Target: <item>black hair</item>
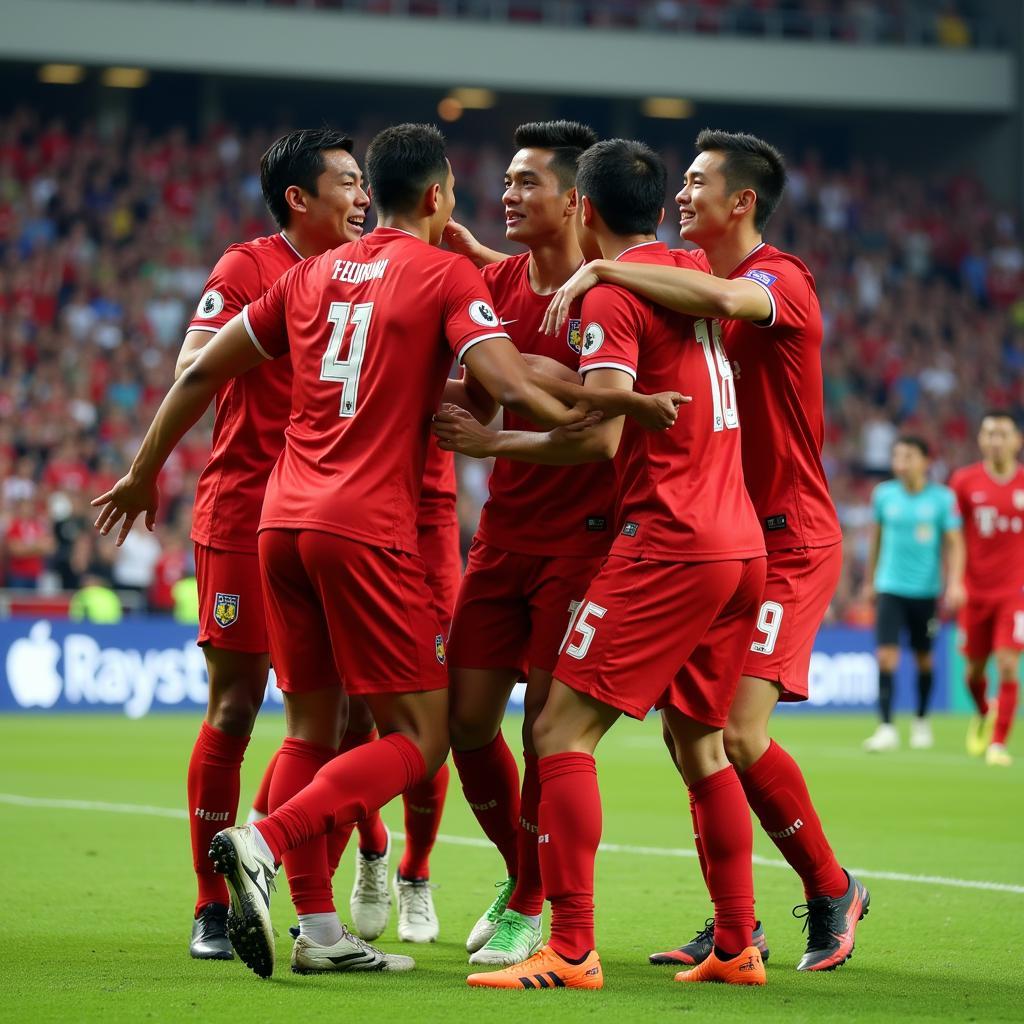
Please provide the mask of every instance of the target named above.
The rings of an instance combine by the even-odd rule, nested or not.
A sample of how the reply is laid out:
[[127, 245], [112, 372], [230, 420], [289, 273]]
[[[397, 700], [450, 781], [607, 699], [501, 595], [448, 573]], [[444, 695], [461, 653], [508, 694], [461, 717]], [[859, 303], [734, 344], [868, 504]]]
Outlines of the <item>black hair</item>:
[[1010, 421], [1015, 429], [1019, 430], [1020, 426], [1014, 413], [1005, 408], [993, 408], [985, 411], [981, 417], [981, 421], [989, 418], [1000, 419], [1006, 419]]
[[261, 187], [266, 204], [279, 228], [287, 228], [290, 217], [290, 209], [285, 198], [285, 191], [292, 186], [298, 186], [312, 195], [317, 196], [317, 180], [325, 168], [324, 155], [326, 151], [339, 149], [352, 153], [353, 139], [338, 130], [326, 128], [304, 129], [289, 133], [276, 140], [261, 157], [260, 166]]
[[415, 210], [425, 190], [433, 184], [447, 181], [448, 167], [445, 138], [434, 125], [406, 123], [387, 128], [377, 134], [371, 142], [366, 152], [366, 169], [374, 203], [380, 213], [407, 214]]
[[667, 175], [665, 165], [657, 154], [642, 142], [612, 138], [595, 144], [581, 155], [577, 173], [577, 187], [581, 196], [587, 196], [609, 229], [616, 235], [655, 234], [664, 206]]
[[931, 455], [930, 445], [920, 436], [907, 434], [898, 436], [893, 445], [904, 445], [918, 449], [922, 456], [929, 459]]
[[697, 135], [696, 144], [697, 152], [716, 151], [725, 154], [722, 169], [729, 192], [736, 192], [743, 189], [752, 189], [756, 195], [754, 221], [757, 232], [763, 232], [781, 199], [786, 185], [787, 177], [784, 158], [776, 148], [764, 140], [746, 133], [732, 133], [720, 130], [704, 129]]
[[549, 166], [556, 175], [562, 192], [574, 188], [579, 160], [582, 153], [598, 141], [598, 134], [590, 127], [576, 121], [556, 120], [554, 121], [532, 122], [521, 125], [516, 129], [513, 138], [516, 149], [533, 148], [547, 150], [553, 153]]

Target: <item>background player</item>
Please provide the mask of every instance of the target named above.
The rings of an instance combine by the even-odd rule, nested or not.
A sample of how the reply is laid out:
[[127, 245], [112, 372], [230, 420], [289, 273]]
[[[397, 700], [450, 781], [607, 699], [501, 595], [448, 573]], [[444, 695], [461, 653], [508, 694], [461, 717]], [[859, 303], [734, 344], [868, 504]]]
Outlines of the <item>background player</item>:
[[[452, 753], [468, 803], [504, 859], [508, 877], [466, 941], [472, 964], [512, 964], [528, 958], [541, 944], [540, 917], [544, 901], [537, 854], [537, 812], [539, 785], [532, 727], [545, 701], [572, 602], [578, 601], [598, 569], [614, 534], [615, 470], [606, 460], [569, 468], [498, 459], [490, 474], [489, 497], [483, 508], [460, 593], [449, 647]], [[571, 121], [522, 124], [514, 134], [516, 151], [505, 174], [506, 237], [529, 251], [488, 265], [482, 270], [502, 322], [520, 352], [552, 359], [576, 380], [580, 346], [579, 319], [573, 315], [555, 337], [538, 330], [553, 293], [584, 261], [575, 230], [579, 203], [574, 178], [580, 154], [598, 139], [592, 129]], [[520, 793], [517, 765], [500, 729], [511, 687], [522, 675], [527, 681], [523, 735], [525, 769]], [[507, 410], [502, 420], [506, 430], [533, 430], [535, 425]]]
[[[966, 548], [966, 602], [960, 616], [965, 635], [964, 652], [968, 662], [967, 683], [978, 713], [968, 732], [967, 749], [974, 757], [985, 753], [987, 764], [1006, 767], [1013, 762], [1006, 748], [1018, 702], [1018, 667], [1020, 652], [1024, 645], [1024, 471], [1016, 460], [1022, 444], [1021, 431], [1010, 413], [993, 409], [982, 418], [978, 439], [983, 461], [957, 470], [949, 480], [963, 517]], [[994, 653], [999, 682], [999, 696], [993, 715], [987, 696], [986, 663]]]
[[[598, 394], [530, 372], [498, 324], [486, 288], [468, 260], [436, 249], [454, 204], [453, 178], [441, 135], [430, 126], [404, 125], [379, 133], [367, 155], [381, 227], [366, 240], [299, 264], [220, 331], [166, 396], [127, 476], [93, 503], [103, 507], [96, 526], [106, 534], [124, 518], [119, 543], [143, 511], [151, 529], [158, 503], [157, 473], [175, 445], [225, 382], [273, 356], [290, 352], [295, 368], [291, 417], [284, 450], [270, 478], [262, 511], [260, 553], [272, 654], [285, 700], [293, 765], [307, 768], [304, 789], [297, 770], [288, 777], [297, 794], [261, 822], [220, 832], [210, 848], [219, 870], [227, 874], [235, 917], [228, 929], [235, 949], [255, 972], [268, 977], [275, 965], [268, 897], [276, 862], [284, 856], [296, 909], [318, 932], [316, 940], [300, 933], [291, 960], [296, 970], [408, 970], [411, 959], [384, 955], [342, 929], [333, 908], [324, 834], [337, 824], [351, 823], [439, 768], [447, 753], [447, 699], [443, 636], [430, 602], [413, 528], [430, 418], [444, 387], [452, 352], [501, 403], [552, 424], [578, 422], [588, 406], [614, 416], [628, 410], [665, 427], [673, 421], [680, 395], [636, 396], [609, 391]], [[336, 757], [331, 747], [344, 689], [366, 696], [384, 738]], [[568, 409], [551, 391], [581, 405]]]
[[[208, 709], [189, 762], [187, 786], [192, 852], [198, 887], [190, 950], [194, 958], [229, 959], [233, 956], [226, 932], [228, 893], [223, 878], [214, 872], [206, 852], [215, 833], [237, 817], [241, 763], [267, 685], [269, 650], [258, 566], [256, 530], [268, 475], [282, 448], [291, 404], [291, 373], [287, 359], [226, 381], [217, 396], [211, 455], [197, 485], [192, 525], [200, 612], [199, 636], [209, 675]], [[263, 196], [281, 232], [229, 247], [211, 273], [178, 356], [176, 377], [192, 365], [213, 335], [298, 261], [360, 237], [369, 200], [357, 185], [358, 168], [351, 154], [352, 140], [339, 131], [324, 129], [294, 131], [276, 141], [261, 158], [260, 173]]]
[[963, 604], [964, 550], [960, 516], [952, 490], [929, 480], [929, 448], [923, 439], [906, 434], [895, 442], [892, 453], [892, 471], [895, 479], [878, 484], [871, 497], [874, 520], [864, 597], [876, 600], [876, 624], [878, 648], [880, 725], [863, 746], [869, 753], [897, 749], [900, 735], [892, 722], [893, 679], [899, 663], [901, 633], [906, 630], [917, 667], [917, 710], [911, 725], [910, 748], [929, 749], [934, 742], [927, 716], [932, 687], [932, 649], [937, 629], [937, 601], [942, 592], [944, 552], [946, 585], [943, 600], [945, 611], [956, 613]]
[[[807, 700], [809, 663], [814, 641], [842, 570], [841, 532], [821, 461], [824, 426], [821, 364], [822, 320], [813, 277], [800, 260], [765, 243], [762, 235], [785, 190], [786, 174], [782, 155], [768, 143], [751, 135], [705, 130], [696, 138], [697, 153], [678, 196], [681, 238], [702, 247], [694, 255], [676, 252], [681, 269], [601, 260], [584, 268], [555, 295], [545, 326], [553, 330], [574, 300], [600, 280], [627, 287], [670, 309], [708, 318], [708, 366], [712, 368], [711, 341], [720, 336], [730, 362], [721, 361], [743, 418], [743, 471], [768, 550], [768, 574], [755, 634], [725, 732], [725, 744], [751, 806], [768, 835], [801, 878], [807, 898], [807, 947], [798, 970], [830, 970], [852, 953], [856, 924], [867, 908], [868, 892], [840, 867], [827, 840], [798, 765], [768, 734], [769, 719], [778, 702]], [[712, 952], [712, 921], [688, 945], [650, 957], [653, 963], [699, 963]], [[703, 867], [703, 839], [695, 817], [694, 830]], [[686, 269], [694, 259], [701, 272]]]
[[[719, 342], [708, 335], [706, 324], [646, 303], [621, 288], [602, 287], [585, 297], [580, 372], [617, 387], [660, 387], [685, 381], [694, 391], [694, 403], [671, 431], [648, 438], [620, 421], [599, 424], [595, 451], [580, 434], [496, 434], [489, 453], [558, 464], [614, 455], [621, 443], [618, 533], [608, 558], [569, 623], [546, 705], [534, 728], [541, 787], [539, 852], [545, 893], [552, 905], [551, 941], [529, 960], [492, 974], [471, 975], [470, 986], [508, 988], [603, 987], [603, 975], [594, 940], [593, 876], [601, 828], [601, 809], [593, 751], [622, 712], [641, 719], [655, 703], [665, 708], [681, 766], [708, 837], [708, 883], [718, 912], [714, 956], [677, 980], [764, 984], [760, 953], [751, 944], [754, 924], [750, 816], [735, 772], [725, 757], [722, 732], [756, 616], [764, 578], [764, 544], [742, 477], [739, 433], [728, 367]], [[585, 253], [623, 262], [674, 265], [673, 257], [654, 234], [663, 214], [665, 169], [659, 158], [641, 143], [613, 140], [595, 145], [581, 157], [577, 186], [582, 199], [581, 240]], [[462, 415], [442, 416], [434, 428], [446, 442], [461, 449], [460, 426], [477, 436], [483, 433]]]

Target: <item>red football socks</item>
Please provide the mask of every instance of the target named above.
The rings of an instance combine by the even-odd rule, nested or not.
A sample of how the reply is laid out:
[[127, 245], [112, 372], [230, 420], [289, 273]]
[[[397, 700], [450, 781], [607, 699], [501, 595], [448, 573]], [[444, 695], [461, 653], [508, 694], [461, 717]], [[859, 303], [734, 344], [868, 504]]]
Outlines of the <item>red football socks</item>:
[[187, 776], [187, 794], [193, 862], [197, 879], [198, 895], [195, 913], [208, 903], [229, 904], [229, 897], [223, 877], [214, 871], [208, 855], [210, 843], [216, 833], [235, 824], [240, 790], [240, 769], [249, 738], [229, 735], [203, 722], [189, 762]]
[[508, 908], [526, 916], [539, 916], [543, 911], [544, 893], [540, 872], [538, 845], [538, 814], [540, 798], [540, 783], [536, 756], [524, 752], [524, 770], [522, 782], [518, 833], [516, 886], [508, 902]]
[[819, 818], [811, 801], [802, 773], [793, 758], [773, 740], [765, 753], [739, 777], [747, 799], [765, 831], [802, 880], [807, 898], [826, 895], [835, 899], [845, 894], [849, 885], [848, 877], [838, 863], [826, 838]]
[[755, 924], [752, 861], [753, 834], [746, 797], [734, 768], [730, 766], [690, 785], [697, 828], [706, 857], [708, 887], [714, 907], [714, 943], [717, 949], [736, 955], [750, 945]]
[[583, 753], [561, 753], [539, 758], [538, 763], [540, 788], [538, 852], [544, 891], [552, 906], [550, 946], [562, 957], [577, 961], [595, 947], [594, 928], [594, 866], [602, 828], [602, 811], [594, 756]]
[[979, 675], [968, 674], [967, 679], [967, 683], [968, 689], [973, 700], [978, 714], [984, 717], [988, 713], [989, 707], [987, 698], [988, 682], [987, 677], [983, 672]]
[[708, 880], [708, 869], [707, 862], [700, 834], [700, 828], [697, 815], [695, 800], [692, 790], [688, 790], [689, 803], [689, 807], [693, 830], [693, 837], [702, 876], [706, 885]]
[[500, 730], [492, 742], [481, 748], [469, 751], [451, 751], [464, 794], [484, 833], [496, 847], [504, 860], [508, 877], [517, 877], [518, 820], [520, 812], [520, 788], [517, 764]]
[[429, 858], [435, 842], [443, 810], [450, 777], [450, 771], [446, 762], [432, 778], [427, 778], [413, 786], [403, 794], [406, 841], [405, 853], [397, 870], [403, 879], [426, 879], [430, 876]]
[[1005, 745], [1012, 727], [1018, 704], [1019, 686], [1016, 680], [1000, 682], [996, 718], [992, 739], [992, 743]]
[[[285, 851], [279, 859], [283, 862], [294, 907], [299, 915], [330, 913], [335, 910], [331, 883], [332, 873], [329, 868], [326, 836], [318, 835]], [[319, 770], [337, 755], [334, 749], [320, 746], [295, 738], [285, 738], [280, 749], [270, 788], [269, 803], [272, 812], [310, 785]]]
[[[391, 735], [335, 757], [323, 766], [309, 785], [268, 817], [255, 825], [276, 858], [315, 837], [323, 835], [338, 825], [354, 822], [380, 807], [422, 779], [426, 769], [422, 754], [414, 743], [400, 733]], [[279, 760], [275, 781], [281, 769]]]
[[269, 794], [271, 782], [279, 751], [278, 749], [272, 756], [266, 768], [252, 803], [252, 810], [263, 816], [269, 815]]
[[[375, 810], [354, 825], [359, 833], [359, 847], [362, 852], [383, 855], [387, 846], [387, 832], [378, 810]], [[377, 740], [380, 736], [375, 728], [366, 733], [354, 733], [350, 730], [346, 732], [338, 753], [343, 754]], [[342, 848], [337, 851], [336, 867], [353, 828], [348, 827], [347, 831], [336, 828], [330, 836], [338, 836]], [[333, 845], [329, 836], [329, 846]]]

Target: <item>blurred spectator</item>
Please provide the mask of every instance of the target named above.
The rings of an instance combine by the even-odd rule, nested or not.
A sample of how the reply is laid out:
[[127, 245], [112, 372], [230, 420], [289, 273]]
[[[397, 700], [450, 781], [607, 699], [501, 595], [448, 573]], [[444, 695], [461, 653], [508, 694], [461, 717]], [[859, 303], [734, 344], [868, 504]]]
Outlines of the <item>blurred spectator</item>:
[[123, 611], [119, 597], [102, 577], [87, 573], [83, 578], [81, 588], [74, 595], [69, 606], [69, 617], [75, 621], [86, 621], [98, 624], [117, 624], [123, 619]]
[[5, 543], [7, 558], [5, 583], [8, 587], [18, 589], [37, 589], [46, 567], [46, 560], [56, 550], [52, 526], [46, 514], [30, 498], [17, 501], [5, 531]]
[[195, 625], [199, 623], [199, 606], [197, 581], [194, 575], [182, 576], [171, 588], [173, 604], [172, 614], [175, 621], [186, 624]]

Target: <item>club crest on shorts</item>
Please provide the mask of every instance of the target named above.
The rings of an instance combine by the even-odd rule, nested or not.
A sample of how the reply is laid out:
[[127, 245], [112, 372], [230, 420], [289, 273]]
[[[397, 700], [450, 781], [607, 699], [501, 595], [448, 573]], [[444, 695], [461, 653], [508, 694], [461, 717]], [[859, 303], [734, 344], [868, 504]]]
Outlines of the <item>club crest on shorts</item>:
[[569, 346], [575, 353], [580, 354], [582, 350], [581, 320], [577, 318], [570, 318], [568, 322], [567, 342]]
[[239, 595], [222, 593], [218, 592], [215, 597], [214, 619], [223, 629], [232, 625], [237, 621], [240, 601]]
[[444, 638], [442, 634], [437, 634], [435, 637], [435, 655], [439, 664], [444, 665], [446, 661], [446, 651]]

